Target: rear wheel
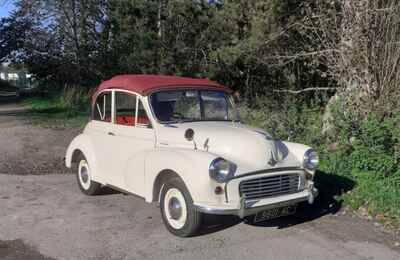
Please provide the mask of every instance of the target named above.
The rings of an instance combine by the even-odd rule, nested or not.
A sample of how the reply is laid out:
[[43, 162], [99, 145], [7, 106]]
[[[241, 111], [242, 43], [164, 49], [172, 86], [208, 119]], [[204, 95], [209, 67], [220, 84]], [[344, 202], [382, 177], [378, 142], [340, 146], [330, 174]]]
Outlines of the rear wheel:
[[80, 154], [78, 158], [77, 163], [76, 171], [78, 184], [80, 189], [84, 194], [89, 195], [95, 195], [99, 193], [101, 186], [100, 184], [94, 181], [93, 181], [89, 164], [83, 154]]
[[178, 178], [173, 178], [165, 183], [161, 191], [160, 202], [160, 207], [163, 221], [168, 230], [174, 235], [182, 237], [194, 236], [200, 225], [201, 213], [194, 208], [192, 199], [184, 183]]

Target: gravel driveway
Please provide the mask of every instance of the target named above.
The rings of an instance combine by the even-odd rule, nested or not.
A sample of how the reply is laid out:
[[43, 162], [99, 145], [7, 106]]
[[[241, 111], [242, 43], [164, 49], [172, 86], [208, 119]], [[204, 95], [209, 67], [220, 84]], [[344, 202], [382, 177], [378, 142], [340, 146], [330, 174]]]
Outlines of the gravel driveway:
[[[400, 259], [399, 251], [390, 247], [391, 243], [387, 236], [380, 232], [370, 223], [352, 217], [327, 215], [312, 221], [298, 224], [295, 217], [287, 218], [277, 221], [269, 226], [253, 226], [238, 222], [230, 217], [208, 218], [205, 222], [205, 227], [210, 229], [209, 233], [197, 237], [184, 239], [175, 237], [168, 233], [162, 223], [158, 207], [147, 204], [137, 197], [113, 194], [91, 197], [83, 195], [78, 188], [73, 175], [60, 175], [26, 176], [4, 175], [0, 177], [0, 240], [18, 240], [27, 245], [36, 256], [65, 259], [202, 259], [206, 257], [210, 259], [355, 259]], [[218, 223], [224, 223], [231, 227], [218, 227]], [[4, 257], [0, 247], [0, 260]]]
[[64, 167], [63, 160], [67, 146], [71, 141], [80, 131], [79, 129], [49, 129], [32, 126], [28, 118], [25, 116], [26, 112], [20, 105], [13, 103], [0, 103], [0, 173], [7, 174], [16, 174], [20, 175], [33, 174], [62, 173], [66, 173], [66, 168]]
[[[371, 222], [340, 213], [336, 215], [328, 214], [313, 218], [293, 216], [255, 226], [246, 224], [230, 217], [207, 217], [203, 222], [204, 230], [202, 235], [192, 238], [177, 238], [168, 233], [162, 223], [158, 207], [133, 196], [114, 193], [91, 197], [83, 195], [79, 190], [74, 175], [66, 174], [29, 175], [14, 175], [21, 172], [27, 174], [34, 163], [40, 165], [49, 165], [46, 173], [59, 171], [58, 162], [51, 167], [50, 160], [59, 160], [65, 150], [65, 146], [74, 135], [73, 130], [57, 131], [33, 127], [23, 116], [4, 112], [4, 105], [3, 112], [0, 108], [0, 172], [6, 170], [5, 174], [0, 174], [0, 260], [29, 259], [206, 259], [347, 259], [400, 259], [400, 248], [396, 247], [392, 237], [382, 231]], [[20, 160], [24, 160], [22, 168], [17, 166]], [[39, 174], [42, 168], [37, 167], [34, 173]]]

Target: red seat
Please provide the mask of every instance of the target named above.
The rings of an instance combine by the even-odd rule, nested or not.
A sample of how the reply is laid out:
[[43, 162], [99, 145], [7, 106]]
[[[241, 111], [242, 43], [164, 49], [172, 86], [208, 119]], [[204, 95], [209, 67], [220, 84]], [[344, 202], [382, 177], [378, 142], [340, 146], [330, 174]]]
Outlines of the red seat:
[[144, 117], [138, 116], [137, 121], [137, 123], [141, 124], [148, 125], [150, 124], [149, 119], [146, 117]]
[[[117, 116], [116, 119], [116, 123], [121, 125], [134, 126], [135, 124], [135, 117], [133, 116]], [[149, 124], [149, 121], [147, 117], [138, 117], [137, 119], [137, 123], [140, 124]]]

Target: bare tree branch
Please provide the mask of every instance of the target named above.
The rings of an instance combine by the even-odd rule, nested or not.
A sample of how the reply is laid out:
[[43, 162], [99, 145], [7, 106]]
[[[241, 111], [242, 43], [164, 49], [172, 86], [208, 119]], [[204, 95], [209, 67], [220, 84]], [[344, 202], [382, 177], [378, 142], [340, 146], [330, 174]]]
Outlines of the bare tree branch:
[[277, 90], [273, 90], [273, 92], [284, 92], [294, 94], [299, 94], [304, 92], [319, 91], [330, 91], [337, 90], [337, 88], [329, 87], [323, 87], [319, 88], [317, 87], [315, 88], [307, 88], [300, 90], [291, 90], [285, 89]]

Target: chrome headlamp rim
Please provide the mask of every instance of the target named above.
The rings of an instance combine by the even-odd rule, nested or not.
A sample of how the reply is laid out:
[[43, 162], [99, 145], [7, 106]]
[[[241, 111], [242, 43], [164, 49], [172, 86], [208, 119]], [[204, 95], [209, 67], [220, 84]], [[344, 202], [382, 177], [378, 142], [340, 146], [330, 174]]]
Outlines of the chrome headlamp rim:
[[[232, 178], [236, 170], [237, 166], [233, 163], [223, 158], [219, 157], [212, 161], [209, 167], [209, 174], [212, 179], [219, 183], [223, 183], [228, 181], [228, 180]], [[227, 165], [221, 165], [225, 163]]]
[[309, 148], [304, 154], [303, 159], [303, 166], [306, 170], [311, 171], [315, 171], [317, 168], [319, 164], [319, 158], [317, 152], [313, 149]]

